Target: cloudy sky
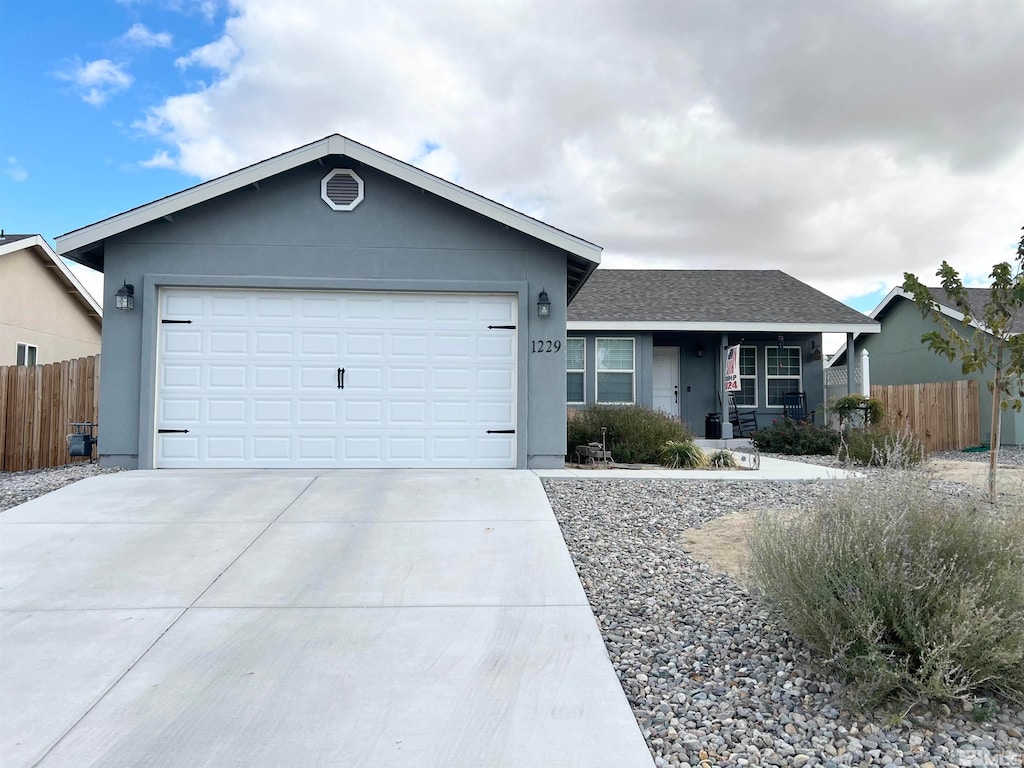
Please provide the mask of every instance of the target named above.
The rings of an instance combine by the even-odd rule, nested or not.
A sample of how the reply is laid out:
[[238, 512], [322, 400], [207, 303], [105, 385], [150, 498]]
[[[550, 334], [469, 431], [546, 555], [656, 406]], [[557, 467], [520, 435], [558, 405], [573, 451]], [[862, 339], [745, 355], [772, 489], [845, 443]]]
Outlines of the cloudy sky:
[[1024, 0], [913, 0], [581, 2], [262, 0], [0, 0], [0, 25], [8, 30], [0, 57], [0, 223], [8, 232], [39, 232], [49, 238], [337, 131], [604, 246], [604, 266], [640, 268], [779, 268], [866, 312], [909, 270], [930, 278], [943, 258], [980, 281], [995, 262], [1013, 258], [1024, 215]]

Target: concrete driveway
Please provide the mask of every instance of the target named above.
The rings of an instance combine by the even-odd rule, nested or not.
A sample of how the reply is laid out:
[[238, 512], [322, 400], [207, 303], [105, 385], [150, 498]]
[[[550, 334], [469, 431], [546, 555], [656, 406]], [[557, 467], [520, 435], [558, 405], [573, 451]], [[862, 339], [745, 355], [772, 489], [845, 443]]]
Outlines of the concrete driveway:
[[616, 678], [540, 481], [533, 473], [510, 471], [207, 471], [124, 472], [90, 478], [0, 514], [0, 763], [4, 766], [320, 766], [343, 767], [578, 766], [651, 767], [652, 760]]

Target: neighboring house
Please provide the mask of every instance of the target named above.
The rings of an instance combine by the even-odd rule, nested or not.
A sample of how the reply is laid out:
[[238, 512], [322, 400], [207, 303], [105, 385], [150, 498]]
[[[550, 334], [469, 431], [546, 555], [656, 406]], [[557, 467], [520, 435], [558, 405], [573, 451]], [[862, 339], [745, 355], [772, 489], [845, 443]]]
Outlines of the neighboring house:
[[823, 422], [824, 385], [822, 351], [822, 333], [875, 334], [880, 326], [864, 315], [779, 270], [597, 270], [582, 289], [568, 310], [567, 400], [571, 405], [636, 403], [662, 410], [687, 422], [697, 435], [703, 435], [707, 413], [721, 413], [723, 426], [728, 427], [727, 401], [724, 390], [724, 351], [731, 345], [740, 345], [741, 391], [734, 394], [738, 408], [755, 412], [759, 427], [783, 416], [782, 395], [787, 392], [805, 392], [808, 408], [817, 411], [817, 422]]
[[[565, 450], [565, 307], [599, 262], [601, 248], [343, 137], [334, 135], [64, 235], [56, 240], [61, 254], [104, 272], [107, 308], [100, 404], [103, 463], [130, 467], [561, 467]], [[132, 286], [134, 310], [115, 310], [116, 291]]]
[[[922, 339], [923, 335], [938, 328], [937, 324], [923, 316], [909, 295], [898, 287], [892, 290], [869, 315], [881, 324], [881, 334], [856, 340], [857, 350], [867, 349], [870, 360], [871, 385], [895, 385], [953, 381], [971, 379], [979, 382], [979, 423], [983, 442], [990, 441], [992, 396], [988, 389], [993, 373], [991, 368], [983, 372], [964, 374], [960, 360], [951, 361], [930, 351]], [[1006, 445], [1024, 445], [1024, 414], [1010, 410], [1003, 412], [1000, 443]], [[942, 288], [930, 287], [931, 292], [941, 311], [965, 336], [970, 337], [978, 326], [968, 327], [963, 323], [964, 317], [955, 307], [955, 302], [947, 298]], [[979, 314], [989, 302], [990, 289], [968, 287], [968, 301]], [[847, 353], [845, 347], [838, 351], [831, 365], [846, 365]], [[1015, 333], [1024, 333], [1024, 316], [1017, 316], [1011, 329]]]
[[102, 309], [40, 235], [16, 235], [0, 233], [0, 366], [43, 364], [97, 354], [100, 350], [102, 318]]

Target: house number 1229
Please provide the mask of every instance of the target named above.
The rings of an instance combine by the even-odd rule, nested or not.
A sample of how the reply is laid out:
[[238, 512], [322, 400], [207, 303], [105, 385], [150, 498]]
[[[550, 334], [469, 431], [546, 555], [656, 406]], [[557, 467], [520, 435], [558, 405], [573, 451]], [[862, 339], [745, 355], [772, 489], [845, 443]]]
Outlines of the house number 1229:
[[559, 352], [562, 346], [560, 340], [533, 340], [531, 343], [533, 353], [552, 353]]

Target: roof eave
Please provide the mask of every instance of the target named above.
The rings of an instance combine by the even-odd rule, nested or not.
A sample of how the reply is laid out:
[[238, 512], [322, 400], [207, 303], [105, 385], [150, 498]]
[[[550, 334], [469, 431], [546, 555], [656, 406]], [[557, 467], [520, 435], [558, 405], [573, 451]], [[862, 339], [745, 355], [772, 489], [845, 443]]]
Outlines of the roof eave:
[[880, 323], [804, 323], [689, 321], [592, 321], [569, 320], [566, 329], [573, 331], [641, 332], [646, 331], [747, 332], [792, 333], [879, 333], [881, 329]]
[[77, 261], [84, 258], [84, 253], [95, 249], [107, 238], [263, 180], [272, 176], [332, 155], [347, 156], [448, 200], [568, 252], [596, 265], [600, 263], [602, 248], [509, 208], [345, 137], [336, 134], [206, 182], [96, 223], [56, 237], [57, 252]]
[[53, 250], [44, 238], [39, 235], [35, 235], [28, 238], [23, 238], [0, 246], [0, 256], [19, 250], [35, 248], [42, 254], [42, 260], [54, 268], [63, 282], [70, 288], [72, 293], [87, 311], [88, 314], [102, 321], [102, 308], [99, 304], [57, 254]]

